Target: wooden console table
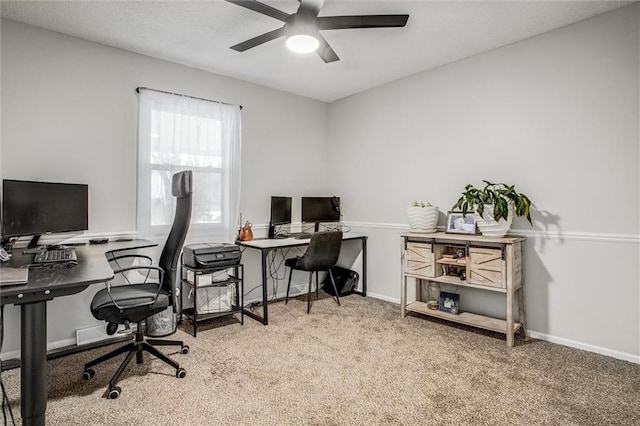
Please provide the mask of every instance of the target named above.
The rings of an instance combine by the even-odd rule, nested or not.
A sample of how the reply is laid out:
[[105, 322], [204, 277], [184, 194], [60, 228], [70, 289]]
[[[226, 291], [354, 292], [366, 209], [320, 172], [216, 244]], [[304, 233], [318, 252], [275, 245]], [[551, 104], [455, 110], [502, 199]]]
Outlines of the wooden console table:
[[[488, 238], [477, 235], [438, 233], [401, 233], [401, 315], [403, 319], [409, 311], [471, 326], [506, 334], [507, 346], [512, 347], [514, 343], [514, 334], [519, 331], [526, 337], [526, 323], [523, 260], [523, 237]], [[469, 312], [461, 312], [455, 315], [435, 309], [429, 309], [427, 303], [422, 301], [422, 281], [436, 282], [442, 285], [466, 287], [506, 294], [506, 312], [505, 319], [494, 318]], [[410, 277], [416, 280], [416, 300], [407, 304], [407, 282]], [[513, 303], [516, 296], [518, 300], [518, 322], [514, 321]], [[465, 279], [446, 273], [451, 270], [464, 272]], [[459, 259], [451, 255], [461, 250], [465, 254]]]

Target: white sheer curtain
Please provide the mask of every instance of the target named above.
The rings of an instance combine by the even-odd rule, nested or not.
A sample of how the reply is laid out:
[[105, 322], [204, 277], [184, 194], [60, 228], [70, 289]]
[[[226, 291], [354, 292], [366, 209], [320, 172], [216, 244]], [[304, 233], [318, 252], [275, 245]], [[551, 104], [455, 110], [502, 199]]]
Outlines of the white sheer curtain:
[[173, 219], [175, 200], [171, 193], [171, 180], [174, 173], [183, 170], [193, 170], [193, 204], [190, 230], [187, 238], [189, 242], [205, 241], [234, 242], [239, 213], [241, 168], [241, 115], [239, 106], [203, 100], [140, 88], [139, 100], [137, 230], [139, 237], [157, 240], [167, 236]]

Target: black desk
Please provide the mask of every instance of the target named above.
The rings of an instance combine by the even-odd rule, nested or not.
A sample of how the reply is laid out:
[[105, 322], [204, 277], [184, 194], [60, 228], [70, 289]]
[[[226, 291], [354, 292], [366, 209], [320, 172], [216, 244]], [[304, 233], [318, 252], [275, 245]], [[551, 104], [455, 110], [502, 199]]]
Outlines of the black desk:
[[[267, 257], [270, 252], [278, 249], [308, 245], [311, 239], [303, 239], [287, 238], [285, 239], [257, 239], [249, 241], [243, 241], [239, 242], [240, 245], [249, 248], [261, 250], [262, 288], [262, 297], [263, 315], [262, 317], [249, 310], [244, 309], [244, 314], [266, 325], [268, 324], [268, 298], [267, 294], [268, 290], [267, 275]], [[362, 250], [362, 272], [361, 276], [362, 282], [362, 291], [356, 292], [366, 297], [367, 285], [367, 257], [366, 253], [367, 241], [367, 236], [363, 234], [350, 232], [343, 233], [343, 241], [356, 240], [361, 240]]]
[[[114, 276], [113, 271], [108, 262], [107, 255], [118, 251], [151, 247], [157, 245], [145, 240], [134, 240], [96, 245], [79, 246], [75, 247], [78, 259], [78, 266], [70, 268], [43, 268], [30, 270], [28, 284], [3, 287], [0, 299], [0, 305], [13, 304], [21, 306], [21, 413], [24, 425], [45, 425], [45, 414], [47, 402], [47, 361], [46, 310], [47, 302], [55, 298], [79, 293], [92, 284], [101, 283], [111, 280]], [[33, 254], [27, 255], [22, 254], [21, 249], [16, 249], [8, 266], [18, 267], [32, 262]]]

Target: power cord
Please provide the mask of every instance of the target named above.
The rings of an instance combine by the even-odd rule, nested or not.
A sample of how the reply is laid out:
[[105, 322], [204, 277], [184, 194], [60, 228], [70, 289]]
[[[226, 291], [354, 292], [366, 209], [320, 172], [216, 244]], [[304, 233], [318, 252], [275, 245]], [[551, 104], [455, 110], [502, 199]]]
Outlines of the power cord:
[[252, 302], [245, 306], [248, 308], [253, 312], [256, 307], [259, 306], [260, 302], [255, 301], [253, 302]]
[[285, 256], [283, 256], [279, 264], [276, 267], [276, 251], [272, 252], [271, 258], [268, 265], [269, 269], [268, 279], [271, 279], [272, 283], [272, 295], [271, 299], [272, 301], [276, 299], [277, 291], [280, 278], [278, 276], [278, 272], [284, 260]]
[[323, 227], [328, 231], [336, 231], [340, 230], [344, 233], [351, 232], [351, 228], [350, 226], [340, 223], [338, 224], [333, 226], [325, 225], [327, 224], [322, 224]]
[[[273, 252], [269, 258], [267, 264], [268, 269], [267, 280], [272, 280], [272, 295], [270, 301], [276, 300], [280, 280], [284, 280], [286, 277], [286, 271], [284, 271], [281, 276], [279, 272], [280, 271], [291, 249], [296, 249], [301, 254], [304, 252], [298, 247], [292, 247], [283, 251], [282, 257], [278, 263], [276, 260], [276, 251]], [[259, 284], [244, 292], [244, 297], [256, 290], [262, 288], [262, 284]], [[244, 306], [252, 310], [261, 304], [261, 302], [254, 301]]]
[[[276, 268], [275, 263], [275, 259], [276, 255], [274, 251], [272, 259], [269, 265], [270, 271], [269, 278], [271, 278], [273, 282], [272, 287], [272, 301], [277, 299], [277, 295], [278, 285], [280, 281], [286, 279], [286, 269], [280, 277], [278, 274], [278, 272], [286, 260], [290, 251], [294, 248], [301, 256], [305, 252], [298, 247], [290, 247], [285, 250], [280, 261]], [[275, 270], [272, 269], [275, 267]]]
[[[291, 236], [292, 232], [286, 230], [282, 230], [283, 225], [279, 225], [278, 231], [274, 233], [276, 237], [279, 237], [288, 238]], [[310, 225], [305, 228], [301, 228], [301, 233], [312, 233], [314, 230], [314, 225]], [[296, 232], [292, 234], [298, 234], [298, 232]]]
[[[251, 293], [256, 290], [262, 287], [262, 284], [259, 284], [249, 290], [243, 293], [246, 298], [246, 295]], [[248, 305], [245, 306], [249, 306], [249, 303]]]

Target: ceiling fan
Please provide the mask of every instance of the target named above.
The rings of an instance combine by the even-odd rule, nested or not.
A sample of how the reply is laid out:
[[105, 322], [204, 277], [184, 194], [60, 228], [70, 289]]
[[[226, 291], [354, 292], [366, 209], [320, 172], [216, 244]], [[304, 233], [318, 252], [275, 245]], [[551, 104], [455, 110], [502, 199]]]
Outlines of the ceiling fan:
[[325, 0], [298, 0], [300, 4], [296, 13], [289, 14], [254, 0], [226, 0], [226, 1], [284, 22], [282, 27], [255, 37], [230, 47], [232, 49], [241, 52], [283, 36], [287, 38], [287, 47], [297, 53], [309, 53], [315, 51], [327, 63], [338, 61], [339, 57], [320, 33], [321, 30], [396, 27], [405, 27], [409, 14], [379, 15], [331, 16], [318, 17], [319, 12], [323, 5]]

